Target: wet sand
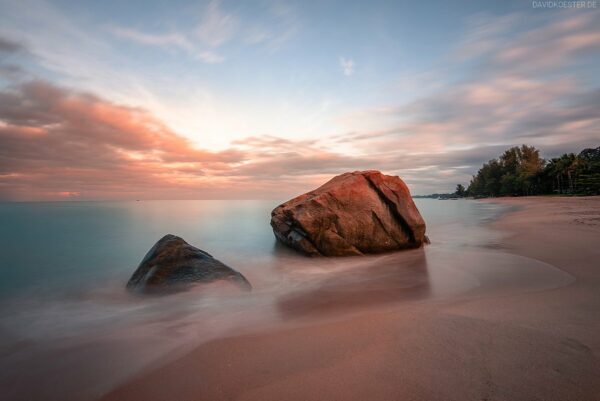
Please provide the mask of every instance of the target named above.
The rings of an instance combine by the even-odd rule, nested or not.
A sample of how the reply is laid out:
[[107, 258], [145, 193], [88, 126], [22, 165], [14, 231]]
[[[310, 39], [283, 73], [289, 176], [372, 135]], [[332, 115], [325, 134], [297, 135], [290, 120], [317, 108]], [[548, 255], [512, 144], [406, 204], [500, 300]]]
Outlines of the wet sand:
[[[365, 292], [335, 283], [304, 294], [293, 294], [280, 302], [280, 312], [311, 323], [275, 328], [213, 340], [164, 365], [149, 368], [106, 395], [103, 400], [354, 400], [600, 400], [600, 197], [585, 198], [517, 198], [492, 200], [518, 207], [491, 225], [507, 234], [491, 245], [516, 257], [532, 258], [561, 269], [574, 279], [560, 281], [560, 285], [536, 286], [536, 275], [515, 275], [527, 290], [510, 290], [520, 286], [511, 280], [499, 290], [486, 295], [486, 286], [452, 297], [431, 298], [426, 301], [382, 302], [391, 294], [378, 292], [376, 286]], [[363, 305], [370, 306], [353, 314], [342, 314], [336, 319], [307, 319], [337, 305]], [[414, 291], [425, 291], [420, 285]]]

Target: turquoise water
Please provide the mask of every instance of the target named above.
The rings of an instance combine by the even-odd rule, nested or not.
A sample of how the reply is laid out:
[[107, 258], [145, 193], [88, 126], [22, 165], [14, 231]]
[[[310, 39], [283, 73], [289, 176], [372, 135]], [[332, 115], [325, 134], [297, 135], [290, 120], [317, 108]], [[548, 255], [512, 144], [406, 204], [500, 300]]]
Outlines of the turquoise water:
[[[0, 203], [0, 385], [5, 400], [93, 400], [141, 370], [177, 357], [199, 344], [220, 336], [244, 333], [284, 325], [304, 324], [315, 319], [336, 319], [348, 313], [362, 313], [367, 309], [392, 307], [400, 302], [425, 302], [451, 296], [486, 296], [551, 288], [567, 283], [571, 278], [558, 270], [541, 262], [513, 255], [502, 248], [502, 233], [492, 230], [486, 224], [508, 209], [498, 205], [467, 200], [445, 201], [418, 199], [416, 203], [426, 222], [431, 244], [422, 249], [365, 257], [335, 258], [307, 258], [277, 244], [269, 224], [271, 210], [280, 202], [272, 201], [152, 201], [130, 202]], [[125, 284], [149, 248], [166, 233], [178, 235], [243, 273], [253, 285], [252, 293], [227, 292], [223, 287], [201, 286], [191, 291], [165, 296], [140, 296], [126, 292]]]
[[98, 286], [100, 282], [113, 279], [125, 282], [150, 247], [166, 233], [173, 233], [217, 256], [236, 261], [246, 258], [264, 257], [273, 251], [273, 236], [270, 231], [269, 220], [273, 202], [247, 201], [146, 201], [142, 202], [67, 202], [45, 203], [0, 203], [0, 296], [11, 296], [18, 292], [32, 290], [46, 292], [77, 290]]
[[[59, 293], [67, 291], [84, 291], [110, 281], [125, 283], [149, 248], [166, 233], [178, 235], [223, 261], [242, 270], [245, 264], [270, 263], [283, 251], [278, 251], [270, 225], [270, 211], [279, 203], [275, 201], [204, 201], [81, 202], [19, 203], [0, 203], [0, 297], [10, 297], [22, 292], [47, 293]], [[502, 208], [496, 205], [465, 201], [441, 201], [418, 198], [417, 203], [427, 223], [429, 236], [436, 242], [448, 242], [448, 235], [457, 243], [459, 237], [451, 230], [460, 230], [461, 236], [468, 235], [466, 229], [476, 227], [500, 213]], [[465, 241], [484, 240], [484, 236], [465, 238]]]

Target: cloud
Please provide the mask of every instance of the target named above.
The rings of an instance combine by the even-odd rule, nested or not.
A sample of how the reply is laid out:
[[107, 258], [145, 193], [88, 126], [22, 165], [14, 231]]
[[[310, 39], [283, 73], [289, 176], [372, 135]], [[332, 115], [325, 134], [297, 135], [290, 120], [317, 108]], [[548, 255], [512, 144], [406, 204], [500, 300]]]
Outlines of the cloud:
[[318, 140], [314, 139], [294, 140], [269, 136], [261, 136], [257, 137], [250, 137], [232, 142], [234, 148], [242, 150], [248, 158], [249, 162], [240, 164], [227, 173], [240, 176], [253, 177], [269, 177], [280, 181], [283, 177], [331, 174], [335, 174], [349, 170], [364, 169], [375, 166], [383, 166], [377, 158], [343, 154], [331, 150]]
[[[507, 147], [527, 143], [540, 148], [547, 158], [563, 152], [576, 152], [586, 147], [597, 147], [600, 128], [600, 90], [592, 72], [599, 69], [600, 27], [596, 22], [600, 12], [586, 10], [586, 13], [561, 13], [560, 17], [543, 16], [533, 21], [522, 15], [480, 18], [451, 57], [451, 61], [471, 73], [459, 80], [440, 73], [435, 79], [446, 84], [434, 91], [407, 103], [366, 110], [359, 110], [340, 121], [353, 133], [335, 138], [338, 144], [380, 156], [381, 160], [398, 159], [398, 171], [422, 193], [427, 187], [434, 191], [451, 190], [457, 182], [467, 183], [470, 175], [476, 172], [482, 162], [497, 156]], [[379, 126], [375, 129], [355, 127], [366, 126]], [[388, 160], [385, 166], [390, 167], [394, 164]]]
[[[42, 81], [34, 81], [0, 92], [0, 198], [6, 200], [72, 199], [225, 198], [271, 198], [282, 199], [311, 189], [335, 175], [345, 171], [376, 168], [390, 174], [398, 174], [418, 193], [437, 192], [444, 181], [450, 190], [457, 182], [466, 182], [474, 168], [503, 151], [504, 145], [477, 146], [469, 149], [444, 149], [437, 151], [426, 136], [420, 135], [399, 140], [390, 132], [369, 138], [355, 134], [337, 138], [338, 141], [348, 141], [363, 152], [340, 153], [321, 139], [292, 140], [273, 136], [253, 136], [235, 141], [225, 151], [213, 152], [199, 149], [190, 141], [178, 135], [145, 110], [119, 105], [88, 93], [77, 92]], [[597, 92], [593, 97], [580, 97], [573, 102], [580, 106], [594, 104], [600, 96]], [[589, 117], [593, 111], [589, 106], [587, 111], [577, 107], [579, 115], [574, 121]], [[434, 133], [432, 141], [439, 139]]]
[[269, 30], [264, 27], [259, 25], [255, 25], [247, 29], [244, 38], [244, 42], [255, 45], [262, 43], [271, 39], [272, 35]]
[[19, 42], [0, 36], [0, 79], [5, 79], [9, 82], [16, 81], [25, 77], [29, 74], [19, 65], [14, 62], [23, 56], [30, 56], [29, 52], [26, 46]]
[[300, 30], [302, 25], [296, 9], [294, 6], [288, 3], [280, 2], [273, 2], [267, 7], [267, 11], [270, 17], [267, 26], [271, 27], [271, 33], [267, 41], [265, 42], [271, 51], [276, 51], [297, 34]]
[[586, 13], [571, 15], [553, 20], [537, 28], [517, 34], [512, 40], [500, 43], [490, 50], [494, 53], [490, 58], [489, 63], [496, 68], [504, 71], [537, 73], [542, 72], [546, 74], [572, 64], [582, 57], [600, 51], [600, 32], [597, 21], [600, 16], [600, 12], [591, 11]]
[[355, 64], [353, 60], [351, 59], [347, 59], [343, 57], [342, 56], [339, 60], [340, 66], [344, 75], [346, 76], [350, 76], [354, 74], [354, 70]]
[[197, 38], [203, 43], [211, 48], [215, 48], [224, 44], [232, 38], [237, 30], [238, 24], [236, 17], [232, 14], [226, 13], [221, 10], [219, 1], [213, 0], [208, 5], [202, 17], [194, 30]]
[[180, 136], [145, 110], [119, 105], [94, 95], [71, 90], [38, 80], [18, 85], [0, 92], [0, 200], [88, 199], [209, 198], [284, 198], [302, 190], [308, 190], [334, 174], [350, 169], [373, 166], [376, 160], [337, 153], [326, 148], [317, 140], [296, 141], [270, 136], [249, 137], [235, 142], [227, 149], [217, 152], [200, 149], [187, 139]]
[[238, 25], [237, 20], [232, 14], [227, 14], [221, 10], [219, 1], [212, 1], [207, 6], [199, 20], [191, 31], [187, 32], [181, 31], [175, 31], [158, 33], [144, 32], [136, 29], [114, 26], [107, 28], [113, 35], [144, 45], [155, 46], [165, 49], [176, 49], [184, 51], [195, 59], [210, 64], [222, 63], [226, 58], [218, 53], [216, 49], [225, 44], [234, 36]]
[[210, 64], [214, 64], [223, 62], [225, 59], [224, 57], [212, 51], [201, 51], [203, 52], [196, 53], [195, 56], [198, 59], [206, 63]]
[[207, 6], [193, 30], [193, 35], [209, 48], [215, 49], [235, 41], [252, 45], [261, 45], [272, 51], [280, 49], [282, 45], [295, 36], [300, 29], [301, 25], [296, 8], [293, 5], [277, 1], [273, 2], [269, 1], [265, 2], [258, 8], [258, 15], [251, 20], [246, 20], [235, 14], [224, 10], [220, 1], [212, 0]]
[[78, 193], [83, 197], [117, 197], [132, 193], [143, 194], [146, 189], [155, 194], [179, 188], [183, 191], [194, 189], [201, 192], [203, 188], [213, 188], [216, 184], [207, 174], [213, 170], [217, 171], [245, 160], [243, 153], [232, 149], [220, 152], [211, 152], [196, 148], [190, 141], [176, 134], [144, 110], [118, 105], [90, 94], [75, 92], [40, 81], [34, 81], [0, 92], [0, 197], [4, 199], [45, 198], [58, 193]]
[[23, 68], [18, 65], [8, 64], [4, 65], [0, 64], [0, 78], [4, 78], [11, 82], [18, 80], [23, 77], [27, 75]]
[[224, 57], [211, 50], [199, 50], [197, 46], [183, 34], [179, 33], [171, 33], [155, 34], [142, 32], [130, 28], [112, 27], [109, 30], [116, 36], [141, 44], [161, 47], [165, 49], [176, 48], [186, 52], [196, 59], [204, 62], [210, 64], [220, 63], [224, 61]]
[[213, 0], [207, 5], [194, 25], [192, 29], [163, 32], [147, 32], [127, 27], [110, 26], [108, 30], [115, 36], [141, 44], [151, 46], [156, 46], [166, 50], [173, 49], [183, 50], [194, 58], [203, 62], [211, 64], [224, 62], [226, 58], [217, 50], [236, 39], [240, 43], [252, 45], [263, 45], [273, 51], [278, 49], [287, 41], [296, 34], [300, 26], [294, 7], [277, 3], [266, 5], [262, 19], [255, 22], [245, 22], [232, 13], [227, 12], [222, 9], [220, 1]]
[[584, 12], [568, 11], [561, 13], [530, 15], [523, 13], [516, 13], [498, 16], [483, 14], [477, 14], [467, 19], [467, 32], [451, 56], [452, 61], [462, 61], [479, 62], [480, 70], [488, 72], [548, 74], [579, 61], [583, 55], [596, 53], [600, 48], [600, 33], [597, 26], [597, 20], [600, 16], [600, 11], [586, 10]]
[[466, 32], [454, 50], [452, 56], [453, 60], [463, 61], [490, 54], [498, 49], [516, 30], [517, 26], [522, 23], [525, 17], [523, 14], [513, 13], [506, 15], [492, 15], [484, 13], [478, 13], [467, 17], [465, 22]]
[[[415, 193], [452, 190], [457, 182], [465, 183], [483, 162], [498, 155], [508, 146], [528, 143], [540, 147], [546, 156], [598, 145], [600, 93], [594, 71], [598, 70], [598, 12], [588, 10], [584, 13], [543, 13], [534, 15], [480, 16], [471, 20], [464, 39], [446, 61], [449, 68], [423, 72], [427, 81], [440, 83], [425, 93], [418, 84], [413, 91], [421, 96], [406, 103], [393, 103], [358, 111], [340, 123], [346, 135], [297, 140], [261, 135], [239, 139], [221, 152], [202, 150], [146, 110], [125, 106], [101, 97], [36, 80], [0, 91], [0, 199], [209, 198], [283, 198], [307, 190], [343, 171], [374, 168], [403, 177]], [[297, 13], [287, 5], [266, 9], [265, 18], [251, 25], [222, 10], [218, 3], [211, 3], [198, 21], [202, 23], [213, 6], [212, 27], [230, 26], [206, 41], [191, 30], [147, 33], [129, 28], [114, 28], [113, 35], [160, 49], [182, 51], [205, 62], [223, 62], [222, 54], [235, 40], [271, 48], [284, 33], [297, 31]], [[123, 86], [122, 72], [95, 66], [110, 49], [67, 21], [53, 18], [38, 36], [25, 32], [16, 44], [0, 44], [6, 55], [20, 54], [19, 42], [30, 43], [36, 56], [55, 71], [69, 71], [85, 82], [106, 75], [96, 87]], [[353, 59], [340, 58], [340, 67], [345, 76], [354, 73], [355, 65]], [[92, 61], [80, 56], [82, 47], [95, 56]], [[39, 28], [45, 22], [40, 18], [34, 23], [20, 25]], [[158, 111], [165, 101], [164, 95], [156, 100]], [[193, 118], [208, 118], [195, 111]], [[69, 43], [70, 36], [84, 39]], [[241, 37], [254, 29], [254, 36]], [[460, 70], [459, 78], [450, 74]], [[130, 74], [125, 82], [137, 78]]]
[[146, 33], [129, 28], [116, 27], [112, 27], [108, 29], [115, 35], [141, 44], [159, 46], [174, 46], [190, 52], [194, 47], [190, 41], [183, 35], [179, 33], [172, 33], [158, 34]]
[[0, 54], [4, 53], [7, 54], [17, 53], [21, 52], [25, 50], [25, 46], [18, 42], [10, 40], [6, 38], [0, 37]]

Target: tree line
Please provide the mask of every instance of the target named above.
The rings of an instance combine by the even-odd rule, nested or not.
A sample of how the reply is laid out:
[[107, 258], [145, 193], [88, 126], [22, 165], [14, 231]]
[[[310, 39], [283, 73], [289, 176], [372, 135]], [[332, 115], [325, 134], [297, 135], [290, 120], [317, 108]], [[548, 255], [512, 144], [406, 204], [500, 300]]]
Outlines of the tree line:
[[570, 153], [547, 160], [540, 157], [539, 150], [532, 146], [524, 145], [508, 149], [498, 158], [493, 159], [484, 164], [472, 178], [467, 188], [458, 183], [455, 196], [491, 197], [504, 196], [523, 196], [549, 194], [594, 195], [600, 194], [600, 147], [585, 149], [578, 154]]

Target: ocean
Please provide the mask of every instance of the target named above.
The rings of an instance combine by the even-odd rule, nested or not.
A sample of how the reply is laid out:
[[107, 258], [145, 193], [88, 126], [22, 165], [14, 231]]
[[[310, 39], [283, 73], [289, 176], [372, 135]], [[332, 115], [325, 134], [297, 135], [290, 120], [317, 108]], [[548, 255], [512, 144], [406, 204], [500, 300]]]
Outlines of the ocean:
[[[156, 241], [168, 233], [177, 235], [241, 271], [248, 260], [267, 264], [275, 262], [280, 253], [269, 223], [271, 210], [279, 203], [275, 201], [255, 201], [213, 200], [185, 201], [68, 202], [0, 203], [0, 298], [29, 294], [29, 296], [72, 293], [79, 293], [120, 282], [125, 283], [145, 254]], [[463, 239], [468, 243], [485, 241], [491, 233], [480, 225], [504, 210], [497, 205], [465, 201], [441, 201], [429, 199], [416, 199], [417, 204], [427, 223], [429, 236], [437, 243], [459, 242]], [[478, 235], [464, 239], [465, 229], [477, 229]], [[448, 239], [451, 230], [458, 230]]]
[[[271, 210], [278, 205], [278, 201], [155, 201], [0, 203], [0, 387], [10, 399], [94, 399], [141, 370], [175, 358], [201, 343], [218, 337], [250, 332], [273, 326], [302, 324], [315, 319], [335, 319], [372, 308], [382, 309], [403, 302], [425, 302], [446, 297], [486, 296], [509, 291], [533, 291], [560, 286], [573, 278], [542, 262], [511, 254], [502, 244], [503, 233], [491, 229], [487, 224], [508, 210], [506, 206], [470, 200], [449, 200], [417, 199], [416, 203], [425, 220], [431, 244], [422, 249], [365, 257], [307, 259], [277, 243], [269, 224]], [[143, 296], [126, 292], [125, 284], [151, 246], [166, 233], [177, 235], [244, 274], [254, 287], [250, 294], [240, 294], [216, 285], [200, 286], [182, 293], [160, 296]]]

